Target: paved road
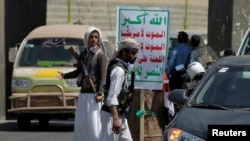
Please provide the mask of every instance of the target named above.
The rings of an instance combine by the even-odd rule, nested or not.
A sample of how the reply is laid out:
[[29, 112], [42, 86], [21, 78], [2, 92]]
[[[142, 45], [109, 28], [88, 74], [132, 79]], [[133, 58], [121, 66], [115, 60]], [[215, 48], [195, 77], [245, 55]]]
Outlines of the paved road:
[[25, 131], [20, 131], [16, 125], [16, 121], [0, 121], [0, 141], [73, 141], [73, 121], [50, 121], [50, 122], [48, 127], [40, 127], [37, 121], [32, 121], [31, 127], [29, 130]]

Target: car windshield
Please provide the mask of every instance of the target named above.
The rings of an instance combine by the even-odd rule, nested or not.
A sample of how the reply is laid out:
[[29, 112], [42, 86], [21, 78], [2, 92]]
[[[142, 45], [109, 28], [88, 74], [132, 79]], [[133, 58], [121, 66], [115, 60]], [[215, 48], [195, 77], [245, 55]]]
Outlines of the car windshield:
[[235, 109], [240, 108], [246, 108], [250, 107], [250, 66], [228, 66], [226, 67], [221, 67], [216, 69], [208, 79], [205, 83], [201, 84], [201, 85], [200, 89], [197, 89], [197, 93], [192, 98], [191, 102], [194, 106], [201, 105], [199, 106], [206, 105], [218, 105], [226, 107]]
[[77, 61], [73, 56], [68, 50], [72, 45], [75, 48], [78, 53], [84, 48], [84, 44], [82, 39], [62, 38], [40, 38], [38, 39], [34, 39], [28, 40], [24, 46], [23, 50], [21, 51], [20, 60], [17, 65], [22, 66], [39, 66], [44, 67], [63, 66], [73, 66]]

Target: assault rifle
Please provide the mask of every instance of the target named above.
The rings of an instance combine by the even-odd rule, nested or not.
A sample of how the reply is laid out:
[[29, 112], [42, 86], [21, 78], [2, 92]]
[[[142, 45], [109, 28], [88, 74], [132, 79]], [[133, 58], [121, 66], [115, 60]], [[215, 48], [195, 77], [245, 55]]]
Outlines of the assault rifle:
[[84, 64], [82, 60], [79, 59], [79, 55], [73, 46], [72, 46], [68, 49], [72, 55], [79, 61], [80, 61], [80, 62], [82, 69], [83, 73], [81, 74], [80, 75], [80, 79], [79, 77], [80, 81], [78, 85], [82, 85], [81, 84], [83, 78], [82, 74], [84, 74], [85, 78], [87, 78], [88, 82], [91, 86], [95, 94], [96, 92], [96, 91], [93, 81], [90, 76], [87, 69], [86, 65]]
[[130, 105], [132, 103], [134, 92], [134, 85], [135, 75], [136, 69], [134, 66], [131, 71], [131, 83], [129, 87], [129, 94], [128, 92], [129, 95], [127, 100], [126, 98], [126, 102], [128, 105], [128, 107], [124, 110], [126, 118], [127, 117], [128, 118], [130, 114], [131, 110]]
[[135, 73], [136, 69], [134, 66], [133, 69], [131, 71], [131, 78], [130, 91], [132, 94], [133, 96], [134, 90], [134, 85]]

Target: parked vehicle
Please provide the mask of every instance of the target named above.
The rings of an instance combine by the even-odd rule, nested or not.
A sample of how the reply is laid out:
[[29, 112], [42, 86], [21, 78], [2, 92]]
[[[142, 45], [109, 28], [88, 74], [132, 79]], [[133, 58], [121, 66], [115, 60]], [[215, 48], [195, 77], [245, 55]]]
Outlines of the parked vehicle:
[[181, 109], [174, 118], [169, 124], [165, 126], [163, 137], [163, 141], [173, 141], [190, 140], [203, 141], [207, 140], [209, 135], [211, 135], [211, 130], [207, 129], [209, 125], [229, 125], [228, 130], [234, 130], [233, 125], [250, 125], [250, 93], [249, 95], [250, 87], [249, 88], [250, 80], [250, 56], [229, 56], [220, 58], [206, 73], [203, 77], [200, 82], [194, 90], [190, 97], [187, 96], [187, 91], [184, 89], [178, 89], [174, 90], [169, 93], [168, 99], [174, 103], [182, 105]]
[[[12, 93], [9, 98], [11, 102], [11, 107], [8, 111], [16, 114], [18, 126], [21, 129], [28, 129], [32, 119], [38, 119], [41, 125], [47, 125], [50, 119], [65, 119], [74, 117], [78, 95], [80, 90], [76, 83], [77, 79], [72, 79], [62, 80], [58, 79], [58, 71], [65, 72], [71, 71], [75, 69], [74, 65], [78, 62], [68, 50], [72, 45], [79, 53], [84, 47], [84, 39], [85, 31], [91, 26], [85, 25], [47, 25], [36, 28], [25, 37], [20, 45], [10, 49], [9, 52], [9, 61], [14, 63], [13, 66], [13, 70], [11, 88]], [[114, 49], [106, 37], [104, 33], [101, 32], [102, 48], [106, 54], [108, 59], [112, 56]]]
[[250, 28], [247, 29], [249, 30], [247, 30], [241, 43], [236, 54], [237, 56], [244, 55], [250, 55]]
[[246, 55], [250, 55], [250, 28], [248, 28], [239, 47], [237, 51], [237, 53], [234, 49], [230, 48], [223, 50], [220, 52], [220, 56], [236, 55], [237, 56]]

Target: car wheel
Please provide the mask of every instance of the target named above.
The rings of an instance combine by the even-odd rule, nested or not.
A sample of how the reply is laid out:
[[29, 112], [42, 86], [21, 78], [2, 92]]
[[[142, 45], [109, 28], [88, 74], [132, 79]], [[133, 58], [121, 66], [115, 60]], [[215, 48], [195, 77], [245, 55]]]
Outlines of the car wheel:
[[29, 118], [24, 115], [19, 115], [17, 116], [17, 120], [18, 128], [21, 130], [28, 130], [29, 129], [31, 124], [31, 120]]

